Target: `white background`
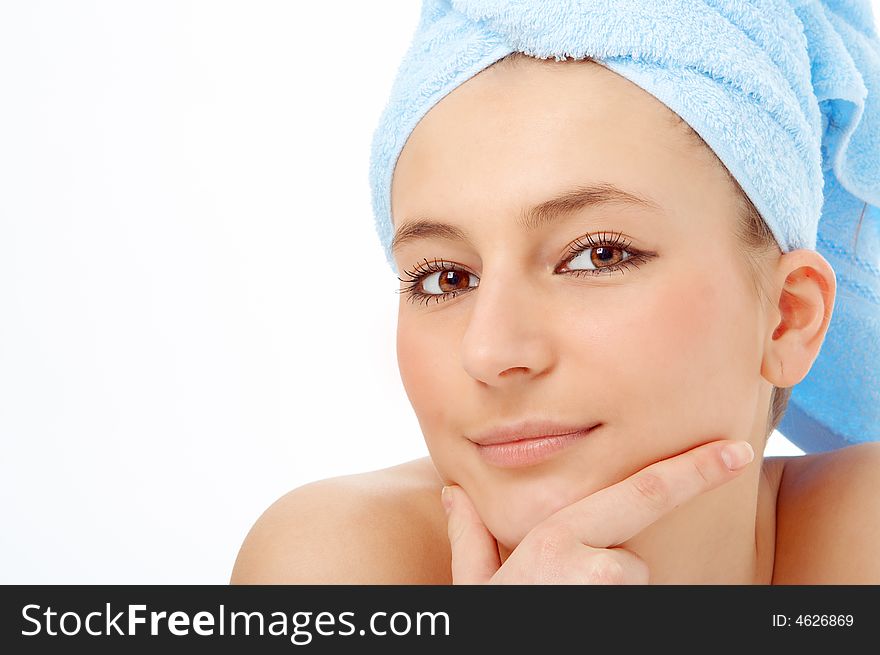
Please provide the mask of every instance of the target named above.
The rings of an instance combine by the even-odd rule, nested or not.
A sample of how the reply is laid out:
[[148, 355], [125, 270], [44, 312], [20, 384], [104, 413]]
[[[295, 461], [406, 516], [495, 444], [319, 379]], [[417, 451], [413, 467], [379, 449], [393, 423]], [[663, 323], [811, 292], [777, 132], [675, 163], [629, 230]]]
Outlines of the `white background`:
[[[374, 228], [367, 175], [370, 139], [419, 16], [417, 0], [326, 3], [283, 1], [6, 1], [0, 4], [0, 543], [0, 583], [226, 583], [241, 541], [260, 513], [283, 493], [312, 480], [385, 467], [428, 454], [397, 371], [395, 340], [398, 281], [386, 263]], [[767, 455], [801, 454], [780, 433], [773, 433]]]

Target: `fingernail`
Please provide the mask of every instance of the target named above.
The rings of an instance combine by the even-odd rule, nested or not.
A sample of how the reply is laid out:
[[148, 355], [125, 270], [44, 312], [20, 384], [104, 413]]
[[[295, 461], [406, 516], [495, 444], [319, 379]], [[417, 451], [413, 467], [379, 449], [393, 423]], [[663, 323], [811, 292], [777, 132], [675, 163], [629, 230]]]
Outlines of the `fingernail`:
[[441, 501], [446, 511], [447, 517], [451, 511], [452, 503], [452, 494], [448, 490], [448, 486], [443, 486], [441, 493]]
[[754, 459], [754, 451], [749, 442], [741, 441], [736, 443], [727, 445], [722, 449], [721, 456], [725, 464], [729, 470], [737, 470], [745, 466]]

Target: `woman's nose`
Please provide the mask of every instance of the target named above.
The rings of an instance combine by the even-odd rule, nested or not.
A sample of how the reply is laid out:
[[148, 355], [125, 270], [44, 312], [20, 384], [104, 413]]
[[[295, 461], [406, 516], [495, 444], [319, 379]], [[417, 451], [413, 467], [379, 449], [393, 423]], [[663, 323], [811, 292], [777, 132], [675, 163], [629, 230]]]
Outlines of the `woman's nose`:
[[554, 316], [536, 284], [518, 276], [509, 275], [488, 280], [481, 279], [478, 288], [472, 292], [475, 296], [461, 348], [462, 365], [471, 377], [492, 386], [515, 384], [545, 373], [552, 367], [554, 359], [553, 338]]

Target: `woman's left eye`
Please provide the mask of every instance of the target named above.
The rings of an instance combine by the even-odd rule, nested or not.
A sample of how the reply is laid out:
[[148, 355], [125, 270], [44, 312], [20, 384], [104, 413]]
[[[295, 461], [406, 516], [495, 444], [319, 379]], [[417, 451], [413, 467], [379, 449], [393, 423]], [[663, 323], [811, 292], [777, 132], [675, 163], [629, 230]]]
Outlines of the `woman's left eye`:
[[573, 267], [575, 271], [581, 270], [585, 271], [612, 270], [619, 265], [632, 259], [636, 255], [623, 248], [615, 247], [599, 246], [601, 247], [588, 247], [580, 251], [573, 257], [567, 260], [569, 264], [567, 268], [572, 269], [571, 262], [579, 262], [584, 268]]
[[[654, 253], [643, 252], [630, 248], [630, 242], [619, 233], [601, 233], [596, 241], [591, 235], [586, 236], [587, 244], [578, 239], [570, 248], [568, 256], [565, 261], [568, 265], [563, 270], [557, 269], [558, 272], [570, 273], [576, 275], [583, 275], [596, 276], [604, 273], [611, 274], [617, 271], [623, 271], [631, 266], [638, 266], [651, 257]], [[582, 267], [571, 267], [572, 262], [578, 262]]]

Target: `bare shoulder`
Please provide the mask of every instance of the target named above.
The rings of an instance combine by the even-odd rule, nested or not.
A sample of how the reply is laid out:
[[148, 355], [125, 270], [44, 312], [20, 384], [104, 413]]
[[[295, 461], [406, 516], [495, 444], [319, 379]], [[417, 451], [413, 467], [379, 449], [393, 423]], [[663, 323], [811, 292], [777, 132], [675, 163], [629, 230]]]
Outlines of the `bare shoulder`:
[[449, 574], [448, 547], [437, 535], [445, 536], [445, 518], [439, 498], [442, 482], [429, 458], [425, 457], [388, 468], [313, 482], [292, 490], [274, 502], [257, 520], [247, 535], [239, 551], [230, 580], [232, 584], [444, 584]]
[[880, 504], [877, 483], [880, 478], [880, 442], [868, 442], [828, 452], [786, 459], [777, 501], [777, 549], [772, 584], [879, 584], [880, 578]]

